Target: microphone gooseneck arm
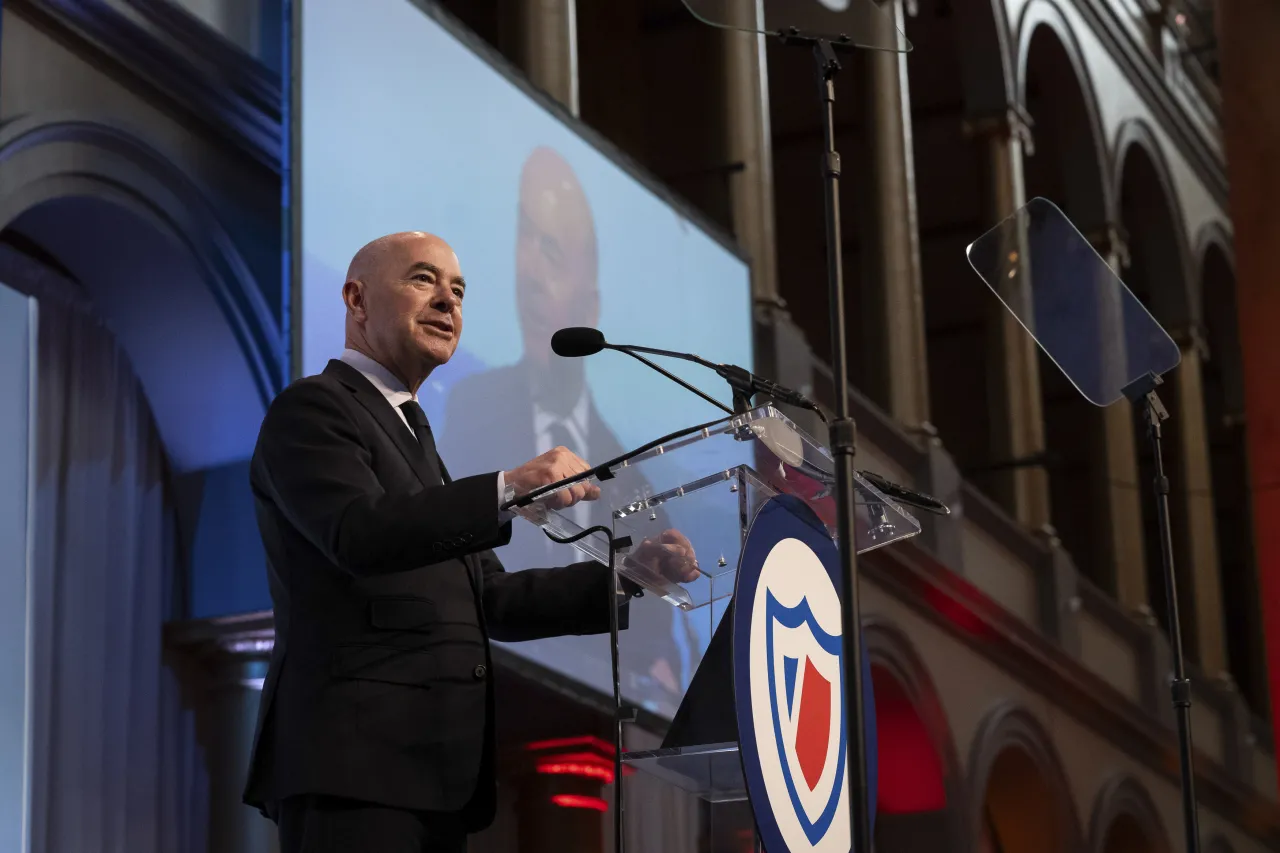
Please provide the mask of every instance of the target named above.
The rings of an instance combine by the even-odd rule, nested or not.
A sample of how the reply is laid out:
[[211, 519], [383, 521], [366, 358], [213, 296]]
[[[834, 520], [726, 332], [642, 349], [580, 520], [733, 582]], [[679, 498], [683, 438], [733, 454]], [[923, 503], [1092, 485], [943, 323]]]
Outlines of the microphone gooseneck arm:
[[757, 375], [741, 367], [730, 364], [717, 364], [694, 354], [677, 352], [642, 346], [614, 344], [605, 343], [603, 347], [633, 354], [642, 353], [674, 358], [691, 362], [712, 370], [728, 382], [733, 390], [735, 397], [747, 401], [755, 394], [759, 393], [771, 397], [780, 402], [814, 411], [826, 423], [826, 413], [813, 401], [801, 394]]
[[734, 410], [682, 379], [634, 351], [640, 348], [607, 345], [606, 348], [614, 349], [627, 354], [698, 396], [709, 403], [730, 415], [735, 414]]

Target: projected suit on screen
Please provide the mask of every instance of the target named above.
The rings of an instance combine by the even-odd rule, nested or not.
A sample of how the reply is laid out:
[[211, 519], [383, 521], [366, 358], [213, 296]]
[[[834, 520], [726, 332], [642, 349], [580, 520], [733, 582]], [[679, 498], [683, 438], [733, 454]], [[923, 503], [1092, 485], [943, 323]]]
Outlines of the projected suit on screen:
[[[555, 150], [540, 146], [527, 158], [521, 174], [516, 249], [516, 303], [524, 351], [518, 363], [462, 378], [454, 387], [447, 403], [444, 445], [462, 468], [471, 464], [470, 456], [491, 457], [494, 447], [515, 458], [524, 452], [564, 446], [594, 464], [619, 456], [625, 450], [596, 407], [587, 384], [584, 360], [560, 358], [552, 353], [549, 340], [557, 329], [572, 326], [596, 326], [599, 316], [598, 247], [591, 207], [573, 168]], [[655, 664], [647, 675], [665, 691], [675, 694], [680, 683], [680, 654], [672, 637], [672, 616], [666, 607], [649, 606], [633, 609], [632, 630], [654, 637]], [[555, 548], [541, 531], [529, 524], [516, 524], [506, 563], [517, 566], [541, 564]], [[577, 510], [579, 524], [585, 521], [584, 510]]]

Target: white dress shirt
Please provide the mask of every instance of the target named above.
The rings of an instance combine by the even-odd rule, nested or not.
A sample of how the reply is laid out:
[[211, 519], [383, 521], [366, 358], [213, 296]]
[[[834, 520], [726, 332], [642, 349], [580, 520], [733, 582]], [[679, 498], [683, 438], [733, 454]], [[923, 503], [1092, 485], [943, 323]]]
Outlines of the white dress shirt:
[[[409, 401], [417, 401], [416, 395], [408, 390], [404, 383], [377, 361], [358, 351], [349, 348], [342, 351], [341, 360], [361, 373], [384, 397], [393, 408], [399, 418], [416, 441], [417, 437], [400, 406]], [[497, 475], [497, 493], [499, 507], [503, 502], [506, 489], [504, 472], [499, 471]], [[499, 511], [500, 522], [504, 523], [511, 518], [511, 513]]]

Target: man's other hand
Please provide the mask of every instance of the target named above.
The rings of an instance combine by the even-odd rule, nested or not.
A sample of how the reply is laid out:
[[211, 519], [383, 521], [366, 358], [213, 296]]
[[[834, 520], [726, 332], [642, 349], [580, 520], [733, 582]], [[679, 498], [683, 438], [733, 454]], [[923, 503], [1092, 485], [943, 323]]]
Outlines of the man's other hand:
[[691, 582], [699, 576], [700, 571], [694, 549], [690, 541], [679, 530], [669, 529], [656, 538], [648, 538], [642, 541], [630, 558], [668, 581], [679, 583]]
[[[513, 487], [517, 497], [539, 488], [589, 470], [587, 463], [565, 447], [557, 447], [504, 474], [506, 486]], [[599, 499], [600, 489], [594, 482], [582, 481], [548, 496], [541, 500], [549, 507], [555, 509], [568, 508], [583, 500], [590, 501]]]

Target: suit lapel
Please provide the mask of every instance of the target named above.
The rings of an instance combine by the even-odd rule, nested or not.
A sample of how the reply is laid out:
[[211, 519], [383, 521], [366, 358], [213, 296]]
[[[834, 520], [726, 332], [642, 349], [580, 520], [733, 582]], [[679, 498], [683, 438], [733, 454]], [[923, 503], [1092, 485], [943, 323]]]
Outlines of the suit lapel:
[[344, 362], [335, 359], [330, 361], [325, 372], [331, 374], [350, 390], [358, 401], [374, 418], [402, 454], [424, 486], [435, 485], [434, 473], [423, 449], [395, 410], [381, 393], [357, 370]]

